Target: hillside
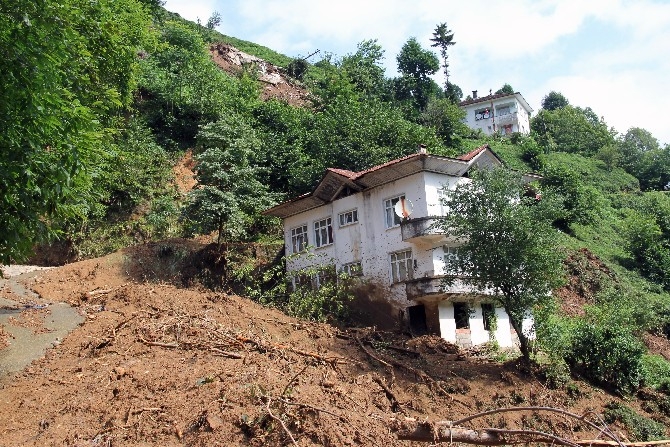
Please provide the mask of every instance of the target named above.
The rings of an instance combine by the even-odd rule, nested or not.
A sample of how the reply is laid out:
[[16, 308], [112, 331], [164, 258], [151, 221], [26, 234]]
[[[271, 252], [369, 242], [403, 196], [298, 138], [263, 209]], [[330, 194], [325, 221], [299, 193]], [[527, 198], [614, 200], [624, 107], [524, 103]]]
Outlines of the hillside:
[[[180, 445], [203, 446], [228, 445], [289, 445], [293, 436], [296, 445], [415, 445], [398, 439], [391, 429], [393, 422], [407, 417], [422, 421], [455, 420], [487, 410], [516, 406], [557, 407], [580, 415], [591, 411], [601, 415], [609, 403], [637, 406], [577, 380], [566, 390], [549, 390], [541, 377], [520, 372], [513, 361], [499, 363], [458, 349], [435, 337], [408, 338], [402, 334], [378, 332], [371, 328], [349, 329], [297, 320], [238, 296], [181, 285], [185, 283], [175, 253], [200, 249], [197, 244], [175, 241], [148, 245], [26, 276], [22, 281], [46, 302], [66, 301], [77, 307], [86, 318], [84, 323], [16, 378], [2, 378], [0, 417], [3, 445]], [[516, 412], [487, 416], [463, 425], [469, 428], [491, 427], [547, 431], [573, 440], [599, 437], [592, 427], [558, 414], [535, 412]], [[616, 422], [611, 428], [617, 434], [635, 438]], [[8, 288], [3, 288], [2, 297], [22, 300]], [[658, 419], [667, 424], [670, 420], [659, 414]], [[39, 315], [48, 318], [48, 307]]]
[[[3, 445], [413, 445], [398, 438], [394, 429], [408, 417], [422, 422], [453, 421], [481, 412], [519, 406], [552, 407], [590, 416], [598, 428], [605, 421], [622, 440], [643, 441], [670, 437], [670, 159], [670, 150], [641, 127], [619, 133], [588, 107], [574, 107], [559, 92], [550, 92], [530, 123], [531, 133], [487, 136], [464, 125], [458, 85], [438, 86], [427, 72], [441, 61], [411, 37], [398, 57], [405, 62], [396, 77], [387, 77], [382, 65], [384, 51], [375, 40], [364, 41], [341, 59], [326, 55], [318, 61], [290, 57], [185, 20], [149, 0], [45, 0], [39, 9], [32, 0], [18, 0], [20, 14], [0, 14], [0, 38], [7, 55], [0, 60], [0, 203], [0, 261], [4, 264], [30, 263], [61, 267], [3, 281], [0, 329], [0, 372], [14, 332], [28, 333], [23, 344], [52, 335], [56, 302], [67, 302], [85, 322], [15, 377], [0, 377], [0, 429]], [[530, 371], [494, 344], [463, 352], [434, 336], [411, 338], [401, 330], [384, 333], [338, 313], [342, 297], [330, 289], [288, 291], [281, 250], [284, 243], [281, 222], [261, 213], [276, 203], [310, 192], [329, 167], [358, 172], [413, 153], [424, 144], [430, 154], [455, 157], [487, 144], [514, 171], [539, 173], [536, 193], [555, 207], [549, 227], [559, 240], [567, 284], [553, 291], [554, 307], [536, 309], [537, 339]], [[463, 426], [547, 431], [571, 440], [603, 438], [603, 433], [562, 413], [539, 410], [489, 414]], [[40, 294], [37, 306], [22, 284]]]

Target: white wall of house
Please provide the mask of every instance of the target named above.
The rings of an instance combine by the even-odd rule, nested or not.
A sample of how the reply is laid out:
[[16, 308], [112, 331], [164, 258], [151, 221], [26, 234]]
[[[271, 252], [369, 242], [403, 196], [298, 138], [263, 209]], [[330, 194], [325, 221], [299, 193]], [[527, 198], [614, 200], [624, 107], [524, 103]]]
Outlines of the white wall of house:
[[505, 126], [511, 125], [510, 132], [519, 132], [523, 134], [530, 134], [529, 113], [515, 95], [511, 95], [504, 97], [472, 104], [463, 107], [466, 113], [465, 122], [471, 129], [481, 129], [486, 135], [491, 135], [495, 132], [501, 133], [505, 133]]
[[[440, 204], [440, 192], [443, 188], [454, 189], [456, 185], [470, 179], [423, 171], [378, 187], [338, 199], [322, 206], [285, 218], [284, 223], [284, 237], [289, 257], [287, 268], [288, 272], [318, 265], [335, 265], [339, 271], [345, 264], [361, 262], [363, 275], [367, 281], [375, 282], [385, 297], [401, 308], [418, 304], [406, 298], [406, 286], [404, 282], [392, 283], [390, 254], [406, 250], [412, 251], [414, 278], [439, 276], [446, 273], [444, 261], [444, 241], [423, 240], [411, 242], [403, 242], [400, 225], [386, 228], [384, 200], [403, 195], [413, 204], [412, 218], [443, 215], [448, 211]], [[441, 301], [438, 305], [439, 326], [441, 335], [445, 340], [456, 343], [457, 335], [453, 303], [449, 301]], [[470, 338], [473, 345], [489, 341], [489, 332], [484, 329], [481, 304], [476, 301], [471, 303], [474, 312], [470, 317]], [[495, 308], [498, 322], [495, 338], [501, 347], [514, 346], [511, 328], [507, 314], [500, 308]], [[315, 223], [331, 218], [333, 242], [321, 247], [315, 247]], [[292, 228], [307, 226], [308, 250], [295, 256], [292, 249]], [[355, 211], [359, 220], [340, 225], [339, 214], [350, 213]], [[467, 293], [472, 291], [461, 282], [457, 282], [448, 289], [450, 293]], [[530, 328], [533, 324], [531, 319], [523, 326]]]

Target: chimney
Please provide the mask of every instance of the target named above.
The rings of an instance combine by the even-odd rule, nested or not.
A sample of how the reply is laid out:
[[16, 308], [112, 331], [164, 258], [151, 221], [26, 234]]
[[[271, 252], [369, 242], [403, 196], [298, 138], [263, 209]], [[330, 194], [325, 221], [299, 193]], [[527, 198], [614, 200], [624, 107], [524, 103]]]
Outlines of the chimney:
[[472, 93], [472, 95], [473, 99], [477, 99], [478, 95], [477, 97], [477, 90], [473, 90]]
[[419, 144], [418, 149], [418, 153], [421, 154], [427, 154], [426, 144]]

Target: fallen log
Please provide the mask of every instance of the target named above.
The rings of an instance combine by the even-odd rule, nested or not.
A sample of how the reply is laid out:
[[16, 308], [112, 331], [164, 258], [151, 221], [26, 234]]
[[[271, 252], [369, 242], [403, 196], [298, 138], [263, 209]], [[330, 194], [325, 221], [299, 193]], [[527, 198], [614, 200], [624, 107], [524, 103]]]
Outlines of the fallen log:
[[476, 445], [497, 446], [527, 443], [531, 442], [574, 447], [580, 447], [573, 442], [551, 434], [529, 430], [510, 430], [487, 428], [478, 430], [460, 427], [454, 427], [450, 424], [445, 422], [436, 423], [420, 422], [409, 418], [405, 420], [392, 420], [391, 430], [395, 432], [398, 439], [422, 442], [447, 442], [451, 443], [456, 442]]

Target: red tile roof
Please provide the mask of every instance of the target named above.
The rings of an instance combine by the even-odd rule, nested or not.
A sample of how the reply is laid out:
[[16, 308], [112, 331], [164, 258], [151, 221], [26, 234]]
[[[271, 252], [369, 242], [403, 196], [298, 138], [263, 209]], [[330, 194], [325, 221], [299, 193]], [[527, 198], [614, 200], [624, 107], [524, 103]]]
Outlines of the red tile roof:
[[352, 180], [356, 178], [357, 174], [357, 173], [354, 172], [349, 170], [334, 168], [327, 168], [327, 170], [346, 177], [352, 179]]
[[469, 161], [471, 160], [480, 153], [489, 147], [488, 145], [484, 145], [470, 152], [457, 157], [458, 160]]

